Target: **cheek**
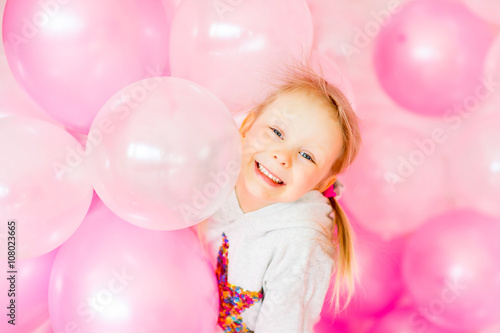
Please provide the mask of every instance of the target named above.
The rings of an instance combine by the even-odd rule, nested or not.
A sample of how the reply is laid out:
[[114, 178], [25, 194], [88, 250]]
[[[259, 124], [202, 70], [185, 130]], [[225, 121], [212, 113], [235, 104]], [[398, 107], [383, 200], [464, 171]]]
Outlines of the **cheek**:
[[261, 148], [262, 145], [255, 141], [255, 138], [249, 137], [248, 138], [248, 139], [244, 141], [242, 148], [242, 155], [243, 159], [249, 160], [250, 159], [263, 148]]
[[304, 165], [301, 165], [300, 161], [297, 161], [295, 167], [296, 165], [294, 172], [294, 179], [297, 179], [297, 182], [301, 184], [303, 186], [308, 186], [316, 180], [317, 176], [311, 169]]
[[249, 138], [245, 140], [242, 147], [242, 155], [244, 156], [248, 156], [254, 154], [256, 150], [255, 149], [255, 145], [251, 139], [252, 138]]
[[243, 154], [251, 154], [257, 151], [264, 149], [268, 143], [270, 138], [266, 131], [258, 131], [252, 132], [250, 131], [246, 138], [244, 142], [243, 149]]

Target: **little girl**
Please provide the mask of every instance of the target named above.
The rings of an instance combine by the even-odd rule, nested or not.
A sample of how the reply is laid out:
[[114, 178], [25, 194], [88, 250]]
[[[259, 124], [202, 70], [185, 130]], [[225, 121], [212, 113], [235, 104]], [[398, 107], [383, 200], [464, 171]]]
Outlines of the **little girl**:
[[291, 333], [311, 332], [319, 317], [332, 276], [336, 275], [332, 282], [333, 292], [329, 303], [334, 312], [339, 312], [339, 298], [341, 290], [346, 291], [345, 307], [351, 298], [356, 274], [352, 243], [352, 233], [347, 218], [336, 200], [333, 188], [337, 175], [346, 169], [356, 156], [361, 141], [357, 118], [349, 102], [337, 87], [327, 82], [307, 64], [289, 67], [282, 78], [282, 82], [271, 95], [247, 115], [240, 128], [243, 150], [241, 170], [235, 188], [222, 207], [208, 219], [198, 225], [198, 232], [213, 262], [219, 284], [220, 310], [218, 322], [219, 332]]

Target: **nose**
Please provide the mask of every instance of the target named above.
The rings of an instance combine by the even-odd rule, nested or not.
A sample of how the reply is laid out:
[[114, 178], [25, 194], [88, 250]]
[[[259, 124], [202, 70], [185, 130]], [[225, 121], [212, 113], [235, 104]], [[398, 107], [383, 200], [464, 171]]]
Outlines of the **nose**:
[[274, 159], [276, 159], [278, 163], [279, 163], [285, 167], [289, 167], [291, 163], [290, 158], [290, 154], [286, 152], [282, 152], [275, 152], [273, 155]]

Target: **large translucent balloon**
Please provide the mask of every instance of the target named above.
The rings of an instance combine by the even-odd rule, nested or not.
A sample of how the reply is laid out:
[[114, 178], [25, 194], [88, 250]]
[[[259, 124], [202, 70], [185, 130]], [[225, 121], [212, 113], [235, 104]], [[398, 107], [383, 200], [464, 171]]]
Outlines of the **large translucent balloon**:
[[[21, 258], [35, 257], [46, 253], [56, 248], [68, 239], [82, 222], [88, 210], [92, 196], [92, 187], [84, 160], [74, 159], [72, 153], [82, 149], [79, 143], [69, 134], [55, 125], [35, 118], [14, 116], [0, 119], [0, 190], [0, 215], [4, 220], [2, 228], [7, 228], [7, 221], [11, 221], [17, 237], [16, 254]], [[2, 229], [1, 256], [6, 256], [7, 250], [6, 245], [7, 229]]]
[[380, 82], [389, 95], [398, 103], [409, 110], [423, 115], [436, 116], [443, 115], [456, 104], [463, 104], [468, 96], [474, 96], [477, 87], [481, 85], [481, 74], [487, 52], [494, 35], [491, 27], [475, 15], [462, 2], [451, 0], [416, 0], [405, 4], [399, 13], [392, 16], [391, 20], [381, 31], [377, 38], [374, 53], [375, 68]]
[[83, 0], [61, 1], [9, 0], [6, 5], [3, 26], [4, 47], [11, 68], [17, 80], [43, 109], [66, 126], [86, 132], [89, 128], [100, 107], [117, 91], [128, 84], [147, 77], [164, 75], [168, 74], [168, 47], [169, 23], [161, 1], [157, 0]]
[[451, 202], [448, 197], [448, 184], [446, 180], [446, 169], [445, 158], [440, 151], [444, 135], [443, 131], [431, 131], [428, 136], [406, 125], [395, 125], [384, 122], [364, 122], [362, 131], [363, 141], [360, 153], [343, 178], [346, 190], [341, 200], [364, 228], [386, 238], [390, 238], [409, 233], [415, 230], [430, 217], [445, 210], [451, 206]]
[[168, 231], [152, 231], [132, 225], [115, 216], [104, 204], [100, 203], [92, 209], [79, 229], [68, 241], [61, 246], [54, 263], [49, 285], [49, 311], [54, 332], [110, 332], [133, 333], [142, 332], [155, 333], [172, 332], [195, 333], [213, 333], [216, 325], [218, 312], [218, 294], [215, 274], [196, 237], [190, 230]]
[[212, 215], [220, 206], [234, 188], [239, 172], [241, 161], [241, 142], [238, 130], [230, 112], [223, 103], [202, 87], [188, 80], [170, 77], [158, 77], [140, 81], [126, 87], [111, 98], [103, 107], [96, 118], [89, 133], [86, 150], [90, 162], [94, 187], [99, 196], [113, 212], [125, 220], [141, 227], [160, 230], [171, 230], [189, 227]]
[[313, 34], [311, 16], [305, 0], [284, 0], [270, 1], [264, 0], [242, 1], [184, 0], [179, 5], [172, 24], [170, 51], [171, 69], [174, 76], [185, 78], [205, 86], [224, 102], [233, 113], [246, 111], [269, 93], [269, 73], [276, 67], [290, 60], [291, 56], [299, 58], [307, 57], [311, 49]]
[[481, 117], [471, 118], [471, 122], [467, 123], [460, 135], [454, 138], [453, 147], [451, 175], [453, 176], [454, 193], [458, 205], [468, 207], [472, 207], [500, 217], [500, 207], [499, 203], [500, 193], [500, 113], [486, 117]]
[[500, 320], [499, 304], [500, 296], [500, 243], [497, 238], [500, 233], [500, 220], [484, 215], [472, 210], [454, 210], [433, 218], [410, 238], [403, 259], [403, 275], [406, 286], [418, 305], [418, 315], [414, 319], [422, 318], [448, 328], [458, 330], [475, 330]]
[[[33, 258], [20, 260], [16, 262], [15, 266], [8, 269], [18, 272], [12, 275], [4, 271], [5, 275], [0, 281], [0, 285], [2, 292], [0, 298], [7, 309], [3, 319], [0, 321], [0, 330], [5, 333], [10, 332], [32, 332], [42, 325], [49, 319], [48, 302], [48, 293], [49, 279], [53, 262], [58, 249], [44, 255]], [[16, 302], [10, 307], [11, 299]], [[12, 321], [15, 325], [8, 322]]]

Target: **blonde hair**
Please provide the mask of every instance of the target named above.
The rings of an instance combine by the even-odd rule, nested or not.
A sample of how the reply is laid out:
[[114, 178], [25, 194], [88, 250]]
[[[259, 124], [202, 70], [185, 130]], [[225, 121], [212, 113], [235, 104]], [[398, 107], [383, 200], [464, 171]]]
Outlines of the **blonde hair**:
[[[280, 95], [300, 91], [306, 91], [314, 93], [319, 97], [329, 102], [332, 107], [332, 115], [339, 123], [343, 138], [343, 148], [340, 156], [331, 167], [331, 175], [336, 175], [346, 170], [353, 161], [357, 155], [361, 144], [361, 137], [359, 127], [359, 121], [351, 105], [339, 88], [323, 79], [322, 67], [318, 67], [320, 72], [316, 73], [308, 62], [302, 62], [295, 60], [292, 64], [273, 74], [276, 79], [271, 85], [274, 89], [263, 101], [251, 110], [241, 124], [240, 133], [245, 126], [252, 112], [256, 117]], [[354, 235], [347, 216], [335, 198], [328, 198], [334, 212], [334, 220], [331, 230], [324, 230], [328, 242], [320, 244], [327, 247], [325, 251], [335, 262], [336, 266], [331, 273], [331, 281], [334, 281], [333, 289], [329, 301], [330, 312], [336, 314], [346, 308], [353, 296], [355, 283], [358, 279], [358, 271], [354, 251]], [[203, 236], [206, 229], [205, 221], [197, 225], [198, 234], [202, 243], [206, 247], [206, 242]], [[345, 294], [345, 305], [340, 310], [340, 298]]]

